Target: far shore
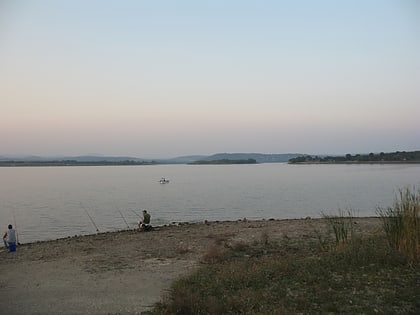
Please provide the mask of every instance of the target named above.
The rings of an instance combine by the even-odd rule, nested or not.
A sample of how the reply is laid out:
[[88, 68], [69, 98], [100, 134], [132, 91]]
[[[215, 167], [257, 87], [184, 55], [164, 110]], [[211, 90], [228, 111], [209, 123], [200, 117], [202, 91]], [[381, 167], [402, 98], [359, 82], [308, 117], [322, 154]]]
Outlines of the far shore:
[[303, 165], [301, 164], [308, 165], [336, 165], [334, 164], [343, 165], [356, 165], [360, 164], [361, 165], [368, 164], [368, 165], [372, 164], [377, 165], [398, 164], [420, 164], [420, 161], [362, 161], [358, 162], [354, 161], [332, 161], [330, 162], [296, 162], [290, 163], [290, 162], [287, 164], [296, 165]]

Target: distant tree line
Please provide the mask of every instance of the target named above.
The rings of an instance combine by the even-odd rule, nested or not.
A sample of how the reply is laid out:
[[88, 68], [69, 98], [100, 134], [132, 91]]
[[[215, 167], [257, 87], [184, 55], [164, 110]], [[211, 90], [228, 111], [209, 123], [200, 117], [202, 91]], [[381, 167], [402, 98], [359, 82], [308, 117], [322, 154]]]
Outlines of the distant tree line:
[[288, 160], [290, 164], [303, 163], [398, 163], [420, 163], [420, 151], [413, 151], [409, 152], [403, 151], [395, 151], [397, 152], [386, 153], [382, 152], [380, 153], [358, 154], [355, 155], [347, 154], [344, 156], [327, 156], [323, 157], [306, 155], [297, 157]]
[[0, 166], [8, 166], [12, 167], [23, 166], [102, 166], [125, 165], [153, 165], [158, 163], [153, 161], [149, 162], [143, 161], [135, 161], [131, 160], [117, 161], [88, 161], [66, 160], [62, 160], [40, 161], [20, 161], [6, 160], [4, 161], [0, 161]]
[[237, 160], [225, 159], [220, 159], [218, 160], [200, 160], [189, 163], [187, 164], [196, 165], [213, 165], [232, 164], [255, 164], [258, 162], [254, 159], [241, 159]]

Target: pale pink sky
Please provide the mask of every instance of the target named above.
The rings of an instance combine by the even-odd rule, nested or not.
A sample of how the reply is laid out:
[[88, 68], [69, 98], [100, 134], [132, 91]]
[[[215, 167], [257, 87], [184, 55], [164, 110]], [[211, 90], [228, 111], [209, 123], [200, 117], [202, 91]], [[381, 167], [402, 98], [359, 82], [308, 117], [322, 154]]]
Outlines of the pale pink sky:
[[420, 9], [415, 1], [353, 1], [346, 3], [331, 1], [303, 1], [286, 3], [275, 1], [214, 1], [208, 2], [182, 1], [174, 3], [170, 1], [78, 1], [3, 1], [0, 6], [0, 154], [68, 155], [97, 154], [145, 157], [169, 157], [192, 154], [210, 154], [219, 152], [306, 153], [356, 153], [420, 149], [420, 21]]

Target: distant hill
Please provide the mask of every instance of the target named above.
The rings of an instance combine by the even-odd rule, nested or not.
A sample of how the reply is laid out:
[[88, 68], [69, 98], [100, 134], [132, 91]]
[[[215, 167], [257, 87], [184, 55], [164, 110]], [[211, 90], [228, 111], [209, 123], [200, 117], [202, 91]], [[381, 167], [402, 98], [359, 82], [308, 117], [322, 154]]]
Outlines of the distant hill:
[[97, 155], [75, 156], [29, 156], [9, 155], [0, 156], [0, 161], [16, 161], [20, 162], [25, 161], [35, 162], [56, 161], [65, 161], [88, 162], [101, 162], [105, 161], [109, 162], [130, 161], [140, 162], [143, 161], [150, 161], [150, 159], [143, 159], [134, 157], [120, 156], [101, 156]]
[[254, 159], [241, 160], [223, 159], [219, 159], [221, 160], [200, 160], [189, 163], [187, 164], [194, 165], [221, 165], [240, 164], [255, 164], [258, 162]]
[[254, 160], [258, 163], [271, 163], [286, 162], [290, 159], [302, 156], [302, 154], [293, 153], [283, 154], [242, 153], [218, 153], [211, 155], [196, 155], [182, 156], [166, 159], [149, 159], [126, 156], [107, 156], [93, 155], [71, 156], [30, 156], [6, 155], [0, 156], [0, 166], [11, 166], [54, 165], [110, 165], [165, 164], [187, 164], [199, 161], [224, 161], [228, 160], [235, 161], [243, 161]]
[[185, 164], [193, 163], [199, 161], [209, 161], [232, 160], [247, 160], [252, 159], [259, 163], [271, 163], [288, 162], [289, 159], [298, 157], [303, 155], [298, 153], [276, 154], [248, 153], [218, 153], [211, 155], [198, 155], [182, 156], [170, 159], [164, 160], [156, 160], [157, 162], [174, 163], [187, 163]]
[[204, 155], [190, 155], [188, 156], [181, 156], [173, 158], [167, 159], [157, 159], [156, 161], [160, 163], [175, 164], [187, 164], [196, 161], [205, 159], [208, 156]]
[[158, 164], [155, 161], [146, 159], [122, 156], [118, 157], [106, 156], [56, 156], [52, 157], [32, 156], [15, 156], [8, 155], [4, 156], [0, 156], [0, 166], [86, 166], [109, 165], [143, 165]]
[[256, 160], [257, 163], [271, 163], [288, 162], [289, 159], [298, 157], [303, 155], [301, 154], [292, 153], [282, 154], [272, 154], [250, 153], [219, 153], [209, 156], [202, 160], [212, 161], [213, 160], [222, 160], [226, 159], [231, 160], [246, 160], [251, 159]]

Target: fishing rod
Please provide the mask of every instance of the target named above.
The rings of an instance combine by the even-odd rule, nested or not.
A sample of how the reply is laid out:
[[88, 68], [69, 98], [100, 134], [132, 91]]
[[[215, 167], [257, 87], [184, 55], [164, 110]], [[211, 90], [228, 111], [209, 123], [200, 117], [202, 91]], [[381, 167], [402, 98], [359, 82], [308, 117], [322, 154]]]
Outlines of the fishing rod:
[[132, 210], [131, 211], [135, 214], [140, 218], [142, 217], [136, 212], [137, 211]]
[[14, 207], [12, 207], [12, 213], [14, 224], [14, 226], [16, 234], [16, 242], [19, 246], [20, 244], [18, 236], [18, 231], [16, 221]]
[[117, 205], [115, 201], [113, 203], [115, 207], [120, 214], [121, 217], [125, 223], [128, 229], [130, 229], [130, 227], [128, 223], [127, 222], [127, 221]]
[[93, 219], [90, 215], [86, 208], [85, 208], [81, 202], [80, 201], [80, 206], [84, 209], [91, 222], [96, 229], [96, 232], [99, 232], [99, 230]]
[[131, 211], [138, 216], [140, 220], [139, 219], [138, 225], [139, 223], [139, 227], [140, 229], [140, 224], [143, 220], [142, 216], [137, 213], [136, 211], [132, 210]]
[[130, 227], [127, 222], [121, 211], [117, 208], [117, 209], [124, 221], [127, 226], [128, 229], [130, 229]]

